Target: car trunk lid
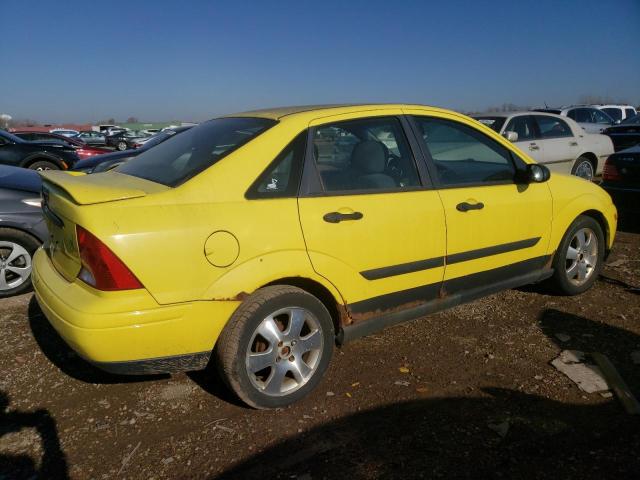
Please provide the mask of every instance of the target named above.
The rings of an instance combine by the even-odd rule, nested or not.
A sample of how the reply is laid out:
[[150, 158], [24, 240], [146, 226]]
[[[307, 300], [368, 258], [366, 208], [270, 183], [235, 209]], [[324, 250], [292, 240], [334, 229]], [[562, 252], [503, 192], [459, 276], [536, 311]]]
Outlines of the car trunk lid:
[[80, 271], [81, 263], [77, 240], [76, 225], [86, 225], [85, 220], [91, 214], [87, 210], [92, 205], [109, 202], [130, 200], [146, 196], [148, 194], [166, 190], [168, 187], [141, 179], [113, 172], [88, 175], [73, 172], [47, 171], [41, 173], [43, 181], [42, 194], [42, 207], [50, 236], [44, 246], [56, 269], [69, 281], [73, 281]]

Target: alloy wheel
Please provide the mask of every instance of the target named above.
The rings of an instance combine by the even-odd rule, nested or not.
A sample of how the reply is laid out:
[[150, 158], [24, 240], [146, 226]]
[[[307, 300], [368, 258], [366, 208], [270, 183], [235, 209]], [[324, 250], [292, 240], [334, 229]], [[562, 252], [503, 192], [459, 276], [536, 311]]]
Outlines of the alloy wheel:
[[288, 307], [276, 311], [264, 318], [253, 333], [246, 355], [245, 365], [251, 384], [265, 394], [271, 396], [282, 396], [290, 394], [305, 385], [312, 378], [320, 363], [324, 341], [320, 323], [313, 313], [306, 309], [298, 307]]
[[575, 171], [575, 175], [590, 181], [592, 180], [594, 176], [593, 165], [588, 161], [582, 161], [578, 166]]
[[0, 290], [8, 290], [16, 288], [27, 282], [30, 276], [32, 267], [31, 256], [24, 247], [16, 243], [7, 241], [0, 241]]
[[567, 278], [573, 285], [580, 286], [587, 282], [593, 274], [596, 268], [598, 259], [598, 239], [594, 231], [586, 227], [578, 230], [572, 238], [567, 249], [565, 266]]

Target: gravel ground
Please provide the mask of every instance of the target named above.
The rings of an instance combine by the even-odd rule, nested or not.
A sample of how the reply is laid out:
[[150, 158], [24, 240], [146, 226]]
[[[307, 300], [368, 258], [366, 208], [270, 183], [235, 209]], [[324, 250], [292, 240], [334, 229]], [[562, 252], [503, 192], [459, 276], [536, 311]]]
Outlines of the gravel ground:
[[628, 416], [614, 395], [587, 394], [549, 364], [564, 348], [607, 354], [638, 398], [640, 394], [640, 365], [634, 364], [631, 353], [640, 349], [640, 227], [625, 220], [602, 277], [588, 293], [572, 298], [552, 296], [535, 287], [508, 291], [353, 342], [336, 351], [326, 377], [312, 396], [289, 408], [273, 411], [256, 411], [243, 407], [226, 392], [212, 371], [164, 376], [118, 377], [99, 372], [72, 353], [48, 325], [30, 294], [0, 301], [0, 366], [0, 478], [147, 479], [184, 478], [284, 478], [288, 479], [484, 477], [527, 478], [638, 478], [640, 474], [640, 416]]

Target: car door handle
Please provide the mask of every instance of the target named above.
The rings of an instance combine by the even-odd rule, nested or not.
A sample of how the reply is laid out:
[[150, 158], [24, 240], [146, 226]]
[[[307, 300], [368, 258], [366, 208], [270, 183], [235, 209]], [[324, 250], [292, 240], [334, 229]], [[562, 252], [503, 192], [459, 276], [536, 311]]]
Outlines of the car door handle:
[[539, 150], [540, 147], [536, 144], [535, 143], [531, 143], [529, 146], [529, 149], [532, 150]]
[[578, 142], [574, 141], [573, 141], [568, 144], [571, 146], [578, 146]]
[[324, 221], [331, 223], [338, 223], [342, 221], [355, 220], [359, 220], [363, 218], [363, 214], [360, 212], [347, 213], [333, 212], [329, 212], [323, 216]]
[[466, 212], [470, 210], [479, 210], [484, 208], [484, 203], [480, 202], [473, 204], [467, 202], [463, 202], [458, 204], [457, 204], [456, 208], [457, 210], [462, 212]]

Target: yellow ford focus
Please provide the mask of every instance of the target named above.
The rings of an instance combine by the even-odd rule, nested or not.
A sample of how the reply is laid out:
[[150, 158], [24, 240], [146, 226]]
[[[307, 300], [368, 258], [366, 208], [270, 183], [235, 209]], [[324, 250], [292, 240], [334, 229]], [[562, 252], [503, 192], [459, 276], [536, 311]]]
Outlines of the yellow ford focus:
[[462, 114], [410, 104], [286, 108], [245, 113], [207, 121], [165, 142], [112, 171], [90, 175], [44, 172], [43, 208], [52, 238], [34, 257], [33, 280], [38, 302], [55, 329], [81, 356], [107, 371], [131, 374], [199, 369], [214, 361], [230, 388], [247, 404], [261, 408], [279, 407], [300, 399], [317, 385], [329, 362], [335, 344], [511, 287], [548, 280], [561, 294], [581, 294], [592, 285], [614, 240], [617, 214], [609, 196], [597, 186], [577, 177], [553, 175], [496, 133]]

